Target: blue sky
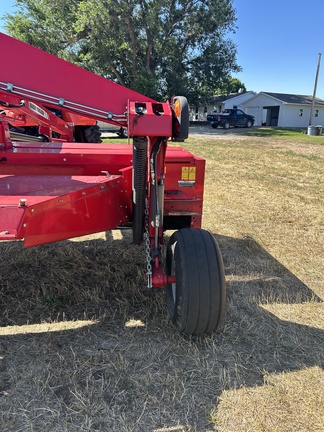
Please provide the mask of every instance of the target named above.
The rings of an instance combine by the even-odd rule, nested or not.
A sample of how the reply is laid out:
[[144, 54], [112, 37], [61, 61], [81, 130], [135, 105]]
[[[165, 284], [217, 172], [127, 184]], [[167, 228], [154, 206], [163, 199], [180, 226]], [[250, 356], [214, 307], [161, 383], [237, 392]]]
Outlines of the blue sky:
[[[313, 95], [318, 58], [318, 53], [322, 53], [324, 58], [324, 38], [323, 34], [324, 20], [324, 0], [309, 0], [304, 3], [293, 0], [233, 0], [233, 5], [237, 13], [237, 32], [231, 36], [238, 48], [237, 62], [243, 68], [243, 72], [233, 75], [244, 83], [248, 90]], [[322, 59], [319, 76], [316, 96], [324, 99], [324, 59]], [[13, 12], [14, 0], [0, 0], [0, 18], [7, 12]]]
[[[312, 95], [314, 90], [315, 78], [319, 53], [323, 54], [324, 44], [323, 30], [324, 24], [324, 0], [309, 0], [304, 2], [293, 0], [234, 0], [233, 5], [236, 10], [238, 28], [236, 34], [231, 37], [238, 47], [237, 62], [243, 68], [243, 72], [235, 75], [239, 79], [245, 84], [248, 90]], [[324, 59], [322, 58], [318, 81], [316, 96], [324, 99]]]

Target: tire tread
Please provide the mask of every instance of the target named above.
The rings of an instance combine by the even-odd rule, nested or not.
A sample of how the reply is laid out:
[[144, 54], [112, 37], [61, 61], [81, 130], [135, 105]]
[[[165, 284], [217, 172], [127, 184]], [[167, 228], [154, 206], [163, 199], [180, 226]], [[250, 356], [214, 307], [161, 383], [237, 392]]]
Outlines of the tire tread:
[[[205, 230], [190, 228], [186, 228], [176, 232], [171, 236], [168, 248], [167, 265], [170, 271], [170, 259], [171, 247], [176, 241], [175, 254], [177, 289], [176, 305], [170, 305], [171, 298], [170, 293], [168, 297], [169, 311], [173, 322], [180, 332], [188, 334], [199, 334], [210, 333], [218, 328], [222, 320], [224, 314], [226, 289], [225, 285], [224, 266], [219, 248], [212, 234]], [[170, 291], [171, 286], [167, 287]]]

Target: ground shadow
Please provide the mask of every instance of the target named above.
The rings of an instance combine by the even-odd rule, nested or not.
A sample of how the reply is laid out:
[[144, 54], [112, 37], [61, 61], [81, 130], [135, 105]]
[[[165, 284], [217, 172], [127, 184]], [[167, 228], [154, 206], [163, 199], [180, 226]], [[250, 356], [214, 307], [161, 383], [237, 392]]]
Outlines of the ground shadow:
[[[222, 332], [204, 337], [185, 337], [176, 333], [168, 321], [163, 290], [148, 292], [145, 286], [145, 258], [142, 247], [132, 245], [130, 231], [122, 231], [118, 239], [109, 232], [103, 239], [76, 242], [68, 241], [23, 251], [21, 243], [1, 243], [0, 284], [1, 289], [0, 330], [17, 325], [83, 320], [93, 320], [93, 325], [48, 333], [30, 334], [26, 325], [26, 334], [0, 335], [0, 396], [4, 413], [0, 419], [1, 430], [16, 430], [27, 421], [37, 430], [45, 424], [38, 410], [46, 411], [46, 430], [59, 431], [63, 424], [69, 424], [68, 430], [115, 431], [126, 430], [143, 431], [179, 425], [190, 426], [191, 430], [204, 431], [208, 430], [208, 413], [215, 408], [219, 397], [225, 389], [262, 385], [264, 373], [277, 373], [315, 366], [324, 367], [324, 330], [278, 318], [262, 306], [274, 303], [290, 306], [310, 302], [320, 304], [322, 300], [251, 238], [239, 239], [215, 235], [223, 254], [227, 278], [227, 312]], [[12, 408], [18, 404], [22, 409], [19, 414]], [[59, 419], [54, 412], [61, 412]]]
[[274, 304], [286, 307], [289, 313], [289, 307], [310, 302], [323, 303], [321, 299], [299, 279], [251, 238], [235, 239], [220, 236], [216, 236], [223, 251], [224, 260], [227, 276], [227, 313], [223, 335], [226, 340], [228, 334], [229, 340], [235, 335], [241, 358], [247, 357], [242, 363], [246, 369], [250, 371], [249, 376], [243, 373], [244, 379], [236, 385], [253, 385], [262, 384], [264, 372], [270, 373], [274, 372], [291, 371], [308, 366], [324, 366], [324, 330], [278, 318], [267, 310], [267, 306]]

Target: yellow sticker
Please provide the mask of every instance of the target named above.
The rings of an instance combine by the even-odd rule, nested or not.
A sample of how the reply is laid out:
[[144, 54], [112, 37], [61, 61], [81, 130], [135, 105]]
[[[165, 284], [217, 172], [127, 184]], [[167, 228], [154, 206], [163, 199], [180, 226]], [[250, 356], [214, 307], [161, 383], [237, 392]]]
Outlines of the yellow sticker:
[[182, 171], [181, 180], [189, 180], [189, 167], [182, 167]]
[[189, 172], [189, 180], [196, 180], [196, 167], [190, 167]]

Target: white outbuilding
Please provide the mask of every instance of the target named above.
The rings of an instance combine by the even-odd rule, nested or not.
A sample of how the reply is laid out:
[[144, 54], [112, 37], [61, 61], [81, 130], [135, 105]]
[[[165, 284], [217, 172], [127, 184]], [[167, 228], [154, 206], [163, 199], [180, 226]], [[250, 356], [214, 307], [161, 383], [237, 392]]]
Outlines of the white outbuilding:
[[234, 93], [228, 95], [216, 96], [209, 102], [211, 103], [206, 103], [205, 106], [191, 106], [190, 113], [190, 121], [194, 122], [207, 121], [207, 114], [217, 112], [221, 112], [227, 109], [237, 108], [242, 109], [242, 104], [256, 94], [255, 92], [251, 91], [242, 92]]
[[[242, 103], [241, 106], [242, 110], [255, 117], [255, 126], [261, 126], [298, 127], [307, 127], [309, 124], [313, 96], [288, 94], [264, 92], [260, 92]], [[315, 98], [311, 122], [312, 125], [324, 125], [324, 99]]]

